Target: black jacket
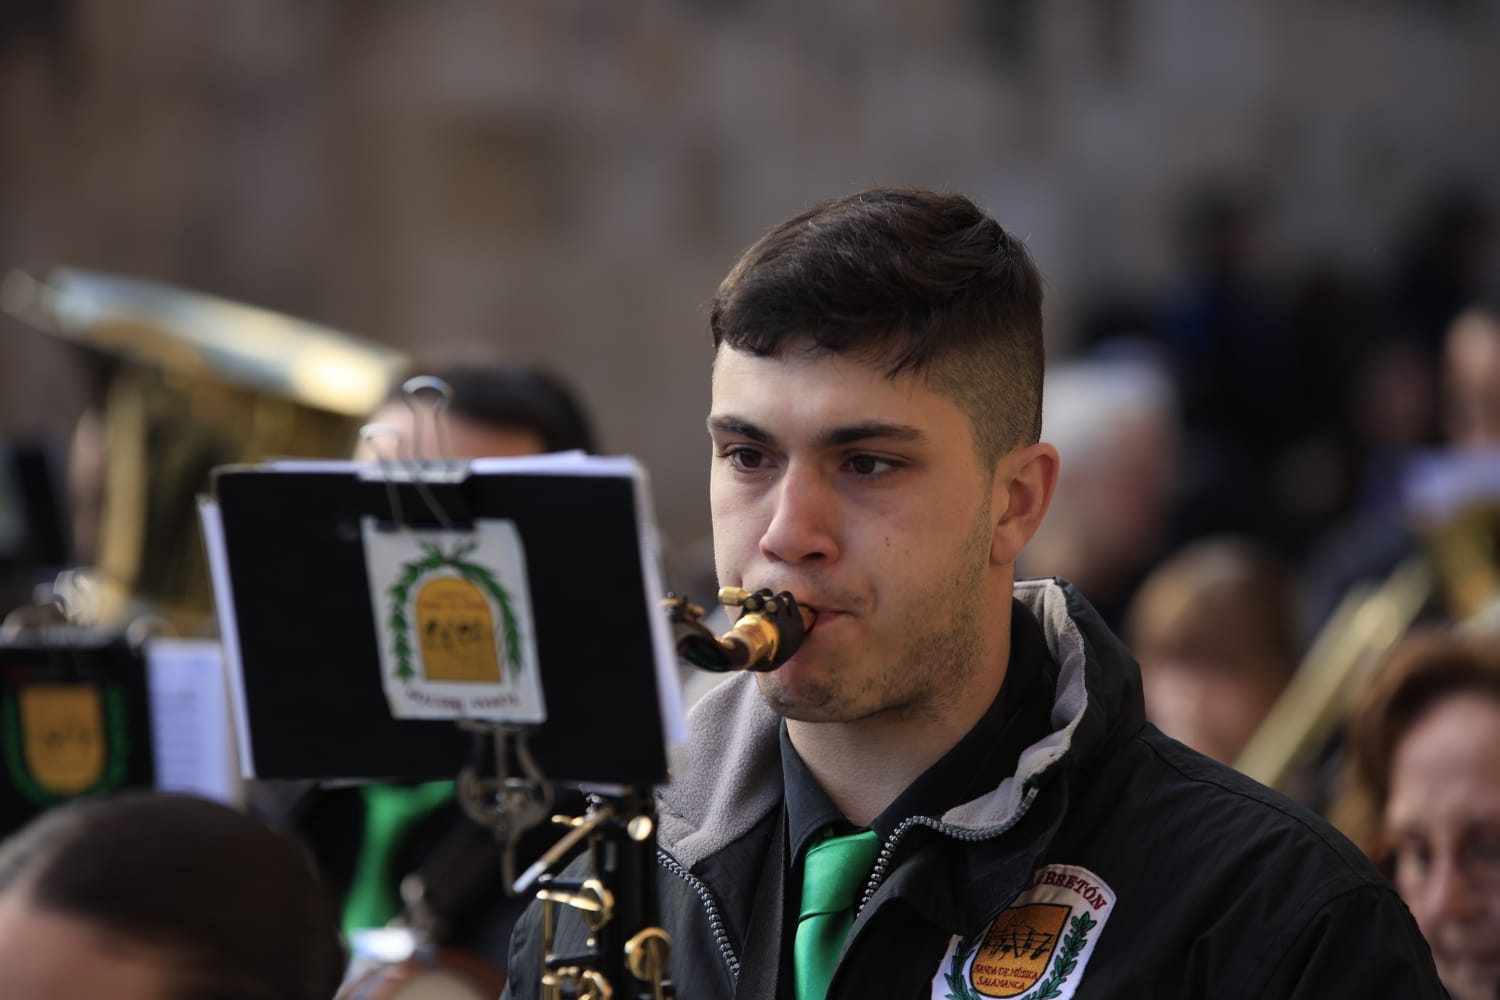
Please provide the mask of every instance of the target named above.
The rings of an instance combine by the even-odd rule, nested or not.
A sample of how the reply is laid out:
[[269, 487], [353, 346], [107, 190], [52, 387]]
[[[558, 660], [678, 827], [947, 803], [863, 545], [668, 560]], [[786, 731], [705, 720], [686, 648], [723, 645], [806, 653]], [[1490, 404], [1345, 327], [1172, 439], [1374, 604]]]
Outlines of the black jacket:
[[[1040, 579], [1017, 583], [1016, 596], [1040, 622], [1056, 666], [1048, 735], [1023, 752], [1015, 773], [986, 794], [938, 816], [911, 816], [883, 845], [828, 997], [937, 998], [944, 1000], [1108, 998], [1442, 998], [1430, 953], [1402, 902], [1367, 860], [1327, 824], [1289, 800], [1179, 745], [1145, 722], [1138, 667], [1069, 584]], [[709, 693], [691, 714], [692, 740], [659, 797], [659, 915], [673, 939], [671, 970], [679, 1000], [774, 996], [784, 940], [780, 879], [763, 877], [784, 851], [778, 718], [763, 706], [752, 678], [740, 677]], [[516, 928], [510, 962], [513, 997], [535, 997], [539, 922], [534, 908]], [[558, 951], [576, 954], [583, 941], [577, 923], [565, 917]]]

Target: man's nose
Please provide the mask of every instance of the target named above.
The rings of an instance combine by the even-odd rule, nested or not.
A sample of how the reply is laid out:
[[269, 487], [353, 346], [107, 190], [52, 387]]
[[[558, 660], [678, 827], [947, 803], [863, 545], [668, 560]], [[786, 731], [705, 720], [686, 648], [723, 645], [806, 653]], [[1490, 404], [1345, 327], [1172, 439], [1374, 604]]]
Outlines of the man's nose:
[[813, 467], [793, 463], [779, 482], [772, 498], [774, 506], [771, 519], [760, 541], [761, 552], [774, 561], [797, 563], [811, 560], [828, 561], [837, 558], [839, 551], [837, 535], [838, 509], [836, 492]]

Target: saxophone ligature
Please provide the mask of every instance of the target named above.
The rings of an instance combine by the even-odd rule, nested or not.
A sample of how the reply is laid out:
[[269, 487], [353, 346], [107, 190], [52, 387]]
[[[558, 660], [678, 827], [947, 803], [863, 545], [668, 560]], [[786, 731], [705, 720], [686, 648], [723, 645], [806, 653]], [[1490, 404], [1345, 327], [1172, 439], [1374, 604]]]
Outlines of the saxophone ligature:
[[743, 607], [743, 613], [728, 632], [717, 637], [703, 622], [704, 609], [670, 593], [663, 603], [676, 634], [676, 648], [679, 656], [695, 666], [711, 671], [749, 670], [761, 672], [775, 670], [791, 658], [810, 632], [816, 619], [816, 612], [798, 605], [791, 592], [763, 588], [752, 593], [736, 587], [724, 587], [717, 593], [721, 605]]

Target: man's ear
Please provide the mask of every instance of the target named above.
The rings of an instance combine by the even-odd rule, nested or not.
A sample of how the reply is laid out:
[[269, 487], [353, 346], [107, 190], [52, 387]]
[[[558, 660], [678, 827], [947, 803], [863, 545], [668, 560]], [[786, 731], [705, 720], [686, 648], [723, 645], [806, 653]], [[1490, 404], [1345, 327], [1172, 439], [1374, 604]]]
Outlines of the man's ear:
[[1056, 448], [1046, 443], [1037, 443], [1012, 451], [1001, 459], [995, 471], [991, 509], [995, 520], [990, 557], [992, 564], [1007, 565], [1015, 562], [1024, 546], [1038, 529], [1049, 506], [1058, 479], [1059, 457]]

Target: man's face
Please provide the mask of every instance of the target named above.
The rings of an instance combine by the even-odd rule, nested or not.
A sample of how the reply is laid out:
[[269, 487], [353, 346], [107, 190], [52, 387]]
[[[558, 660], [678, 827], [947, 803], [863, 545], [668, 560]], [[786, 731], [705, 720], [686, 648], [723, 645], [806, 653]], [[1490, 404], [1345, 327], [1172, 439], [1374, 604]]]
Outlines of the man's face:
[[1394, 847], [1395, 883], [1431, 946], [1439, 973], [1455, 1000], [1493, 999], [1500, 984], [1500, 701], [1480, 693], [1458, 693], [1443, 699], [1418, 718], [1398, 743], [1392, 761], [1390, 792], [1385, 811], [1385, 827]]
[[768, 705], [791, 720], [846, 723], [887, 711], [921, 719], [943, 712], [998, 649], [993, 615], [981, 612], [1011, 570], [990, 563], [993, 473], [979, 468], [969, 419], [954, 402], [933, 392], [916, 376], [887, 377], [878, 368], [834, 355], [791, 352], [780, 358], [760, 358], [726, 348], [716, 357], [710, 425], [714, 452], [710, 489], [716, 564], [721, 585], [786, 590], [819, 614], [813, 630], [797, 654], [779, 670], [756, 675]]

